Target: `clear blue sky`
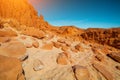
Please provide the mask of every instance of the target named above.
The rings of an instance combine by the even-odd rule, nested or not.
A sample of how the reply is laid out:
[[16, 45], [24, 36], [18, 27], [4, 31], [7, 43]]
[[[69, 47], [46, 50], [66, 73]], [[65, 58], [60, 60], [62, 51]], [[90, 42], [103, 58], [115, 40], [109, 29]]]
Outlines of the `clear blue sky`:
[[81, 28], [96, 27], [103, 28], [116, 27], [120, 27], [120, 0], [42, 0], [44, 1], [40, 0], [41, 1], [37, 0], [40, 1], [36, 4], [34, 4], [34, 5], [38, 11], [38, 12], [44, 16], [45, 20], [49, 22], [50, 24], [58, 26], [67, 25], [74, 25]]

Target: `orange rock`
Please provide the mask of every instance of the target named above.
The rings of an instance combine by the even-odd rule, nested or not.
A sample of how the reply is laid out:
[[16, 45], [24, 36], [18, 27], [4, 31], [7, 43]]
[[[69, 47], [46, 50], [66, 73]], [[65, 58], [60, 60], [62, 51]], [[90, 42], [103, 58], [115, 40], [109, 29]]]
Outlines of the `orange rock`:
[[61, 43], [57, 42], [53, 42], [54, 47], [59, 48], [61, 47]]
[[8, 42], [12, 39], [9, 37], [0, 37], [0, 42], [5, 43], [3, 42]]
[[[29, 0], [16, 0], [18, 1], [14, 0], [8, 0], [10, 1], [6, 0], [0, 0], [0, 5], [1, 3], [0, 8], [0, 17], [3, 18], [9, 18], [14, 19], [20, 22], [21, 25], [24, 25], [32, 27], [46, 27], [47, 25], [47, 24], [44, 20], [43, 16], [41, 15], [42, 16], [38, 16], [37, 12], [35, 10], [28, 1]], [[20, 15], [23, 14], [25, 15]], [[9, 2], [9, 6], [8, 4]], [[9, 10], [6, 10], [7, 9]]]
[[37, 29], [39, 28], [30, 27], [26, 27], [26, 30], [22, 31], [23, 34], [34, 37], [41, 39], [45, 37], [45, 33], [41, 30]]
[[66, 65], [68, 64], [68, 60], [66, 56], [64, 55], [66, 54], [60, 53], [59, 54], [59, 55], [57, 59], [57, 64]]
[[70, 41], [66, 40], [65, 43], [66, 45], [70, 47], [72, 43]]
[[68, 47], [64, 45], [64, 47], [63, 45], [61, 49], [64, 51], [66, 51], [70, 48]]
[[26, 48], [24, 44], [18, 41], [10, 41], [12, 42], [4, 43], [0, 48], [0, 55], [2, 55], [10, 57], [15, 57], [19, 58], [23, 56], [23, 54], [24, 56], [26, 52]]
[[31, 44], [36, 48], [40, 47], [39, 46], [39, 42], [37, 41], [35, 41]]
[[42, 49], [48, 50], [52, 50], [53, 48], [53, 43], [49, 43], [44, 45], [43, 44]]
[[22, 66], [20, 60], [16, 59], [17, 58], [13, 58], [2, 56], [0, 54], [0, 80], [25, 80], [25, 78], [23, 74], [23, 71]]
[[33, 45], [31, 44], [27, 44], [29, 43], [25, 44], [26, 48], [32, 48]]
[[74, 65], [73, 67], [72, 65], [73, 71], [77, 80], [89, 80], [90, 79], [90, 75], [88, 69], [86, 67], [77, 65]]
[[8, 28], [3, 28], [5, 29], [0, 29], [0, 37], [13, 37], [17, 36], [17, 33], [12, 30]]

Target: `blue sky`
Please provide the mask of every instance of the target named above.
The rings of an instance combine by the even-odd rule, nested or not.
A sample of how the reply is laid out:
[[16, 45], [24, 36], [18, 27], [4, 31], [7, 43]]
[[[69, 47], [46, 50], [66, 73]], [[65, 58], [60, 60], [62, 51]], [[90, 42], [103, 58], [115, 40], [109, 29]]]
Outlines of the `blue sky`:
[[69, 25], [67, 26], [72, 25], [76, 26], [80, 28], [87, 28], [91, 27], [104, 28], [116, 27], [120, 27], [120, 0], [37, 0], [40, 2], [36, 4], [34, 4], [34, 6], [38, 11], [38, 13], [43, 15], [46, 21], [47, 21], [51, 24], [56, 26]]

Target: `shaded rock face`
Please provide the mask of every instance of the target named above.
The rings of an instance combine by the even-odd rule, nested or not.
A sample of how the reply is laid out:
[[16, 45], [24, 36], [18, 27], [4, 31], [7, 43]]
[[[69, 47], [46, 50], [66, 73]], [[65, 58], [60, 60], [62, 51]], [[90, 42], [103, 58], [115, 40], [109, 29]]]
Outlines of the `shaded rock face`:
[[21, 64], [21, 62], [17, 59], [3, 56], [0, 55], [0, 80], [25, 80], [22, 67]]
[[115, 61], [120, 63], [120, 53], [118, 52], [119, 53], [113, 52], [108, 54], [107, 55], [107, 56], [114, 60], [115, 60]]
[[[28, 26], [35, 26], [39, 27], [44, 25], [44, 22], [46, 24], [43, 18], [43, 16], [38, 17], [38, 15], [36, 11], [34, 9], [28, 2], [28, 0], [0, 0], [0, 5], [1, 3], [0, 8], [0, 17], [3, 18], [11, 18], [15, 19], [19, 22], [21, 23], [19, 24], [24, 24]], [[41, 21], [41, 25], [40, 23]]]
[[80, 35], [86, 40], [93, 41], [97, 42], [101, 44], [107, 44], [113, 47], [120, 49], [120, 28], [106, 29], [96, 29], [92, 28], [94, 29], [91, 28], [84, 31], [86, 32]]

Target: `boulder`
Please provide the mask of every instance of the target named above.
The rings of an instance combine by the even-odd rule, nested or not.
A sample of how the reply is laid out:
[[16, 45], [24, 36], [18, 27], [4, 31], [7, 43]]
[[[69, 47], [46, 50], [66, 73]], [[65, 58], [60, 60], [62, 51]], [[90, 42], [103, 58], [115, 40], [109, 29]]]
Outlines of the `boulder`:
[[61, 47], [61, 43], [57, 42], [53, 42], [54, 47], [59, 48]]
[[14, 57], [19, 58], [25, 55], [26, 51], [26, 48], [24, 44], [18, 41], [10, 41], [12, 42], [4, 43], [0, 48], [0, 55], [2, 55], [10, 57]]
[[42, 47], [42, 49], [48, 50], [52, 50], [53, 48], [53, 43], [46, 43], [48, 44], [44, 44]]
[[86, 67], [78, 65], [73, 65], [75, 66], [72, 66], [73, 71], [75, 75], [76, 80], [89, 80], [90, 79], [90, 75], [88, 69]]
[[0, 80], [25, 80], [25, 78], [23, 72], [23, 71], [20, 60], [16, 59], [17, 58], [13, 58], [2, 56], [0, 54]]
[[41, 30], [37, 29], [39, 28], [30, 27], [26, 27], [26, 29], [22, 31], [23, 34], [34, 37], [40, 39], [44, 38], [45, 37], [45, 33]]
[[57, 61], [57, 64], [63, 65], [67, 65], [68, 63], [68, 59], [65, 54], [61, 53], [59, 53], [59, 54], [56, 61]]

